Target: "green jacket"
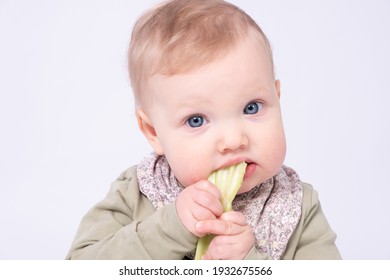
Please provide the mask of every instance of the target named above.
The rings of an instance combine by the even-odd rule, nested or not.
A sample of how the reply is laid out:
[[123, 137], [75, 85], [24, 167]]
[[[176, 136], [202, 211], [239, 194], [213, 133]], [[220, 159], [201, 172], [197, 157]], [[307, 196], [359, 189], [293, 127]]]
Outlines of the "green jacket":
[[[136, 167], [131, 167], [120, 175], [118, 179], [113, 183], [111, 189], [105, 198], [88, 212], [82, 220], [73, 243], [66, 258], [73, 259], [184, 259], [186, 254], [195, 250], [198, 238], [186, 230], [179, 220], [174, 203], [156, 210], [148, 199], [139, 191], [137, 182]], [[340, 259], [341, 257], [335, 243], [336, 236], [330, 227], [322, 211], [318, 198], [317, 192], [308, 184], [302, 183], [303, 189], [302, 215], [298, 224], [290, 239], [282, 259]], [[253, 247], [245, 259], [269, 259], [269, 257], [259, 252]]]

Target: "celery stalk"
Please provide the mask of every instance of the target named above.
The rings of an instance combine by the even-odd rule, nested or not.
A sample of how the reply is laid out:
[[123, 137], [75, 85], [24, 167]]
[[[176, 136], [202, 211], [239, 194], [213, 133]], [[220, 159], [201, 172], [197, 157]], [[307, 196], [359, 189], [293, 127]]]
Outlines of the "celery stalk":
[[[246, 168], [246, 162], [241, 162], [241, 163], [218, 170], [214, 171], [209, 175], [208, 180], [212, 183], [217, 186], [221, 193], [221, 201], [223, 208], [224, 212], [231, 211], [232, 209], [232, 202], [238, 191], [242, 183]], [[195, 260], [200, 260], [207, 250], [210, 243], [214, 236], [210, 234], [199, 238], [196, 251]]]

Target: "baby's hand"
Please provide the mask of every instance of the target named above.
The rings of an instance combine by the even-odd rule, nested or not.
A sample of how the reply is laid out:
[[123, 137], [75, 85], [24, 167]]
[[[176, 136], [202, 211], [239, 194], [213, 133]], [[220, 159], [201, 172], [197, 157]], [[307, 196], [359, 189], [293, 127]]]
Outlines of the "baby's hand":
[[219, 260], [224, 259], [244, 259], [254, 244], [254, 236], [251, 227], [247, 224], [244, 216], [242, 213], [234, 211], [225, 212], [218, 220], [209, 220], [197, 223], [196, 230], [201, 233], [210, 233], [216, 235], [211, 242], [206, 253], [204, 254], [203, 259]]
[[203, 180], [185, 188], [178, 196], [176, 202], [176, 209], [179, 219], [187, 230], [198, 237], [204, 236], [207, 232], [198, 232], [195, 226], [198, 221], [211, 220], [216, 220], [223, 212], [223, 208], [220, 199], [221, 194], [218, 188], [207, 180]]

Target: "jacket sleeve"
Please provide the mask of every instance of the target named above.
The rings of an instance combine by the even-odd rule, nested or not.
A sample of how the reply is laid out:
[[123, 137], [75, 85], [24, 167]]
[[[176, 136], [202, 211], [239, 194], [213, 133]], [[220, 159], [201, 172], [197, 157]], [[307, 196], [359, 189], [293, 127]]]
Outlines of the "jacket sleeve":
[[71, 259], [181, 259], [189, 252], [195, 249], [197, 238], [186, 230], [178, 218], [176, 211], [175, 203], [166, 206], [155, 210], [147, 198], [140, 193], [135, 178], [135, 167], [123, 173], [114, 184], [104, 200], [99, 203], [87, 213], [81, 222], [74, 241], [66, 258]]
[[341, 256], [335, 243], [336, 235], [331, 228], [322, 210], [318, 197], [318, 193], [309, 185], [305, 183], [304, 190], [304, 197], [302, 213], [302, 219], [299, 226], [298, 232], [300, 233], [296, 248], [295, 249], [294, 259], [301, 259], [305, 260], [312, 259], [320, 259], [324, 260], [329, 259], [341, 259]]

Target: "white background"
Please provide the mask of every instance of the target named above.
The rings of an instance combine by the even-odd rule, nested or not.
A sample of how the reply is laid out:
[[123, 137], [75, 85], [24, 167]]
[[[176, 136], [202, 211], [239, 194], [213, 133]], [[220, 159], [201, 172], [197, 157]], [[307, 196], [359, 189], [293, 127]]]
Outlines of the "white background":
[[[89, 208], [104, 197], [111, 183], [121, 171], [136, 163], [151, 150], [137, 129], [133, 107], [133, 101], [126, 70], [126, 52], [132, 26], [139, 14], [157, 1], [134, 1], [126, 0], [104, 1], [0, 0], [0, 259], [64, 259], [81, 219]], [[313, 184], [318, 191], [324, 211], [331, 225], [338, 235], [337, 244], [345, 259], [390, 259], [390, 205], [389, 201], [390, 115], [389, 67], [390, 63], [390, 2], [385, 0], [347, 1], [280, 1], [260, 1], [236, 0], [231, 2], [240, 6], [258, 22], [268, 36], [274, 51], [277, 77], [282, 81], [282, 104], [288, 147], [286, 164], [297, 170], [303, 180]]]

